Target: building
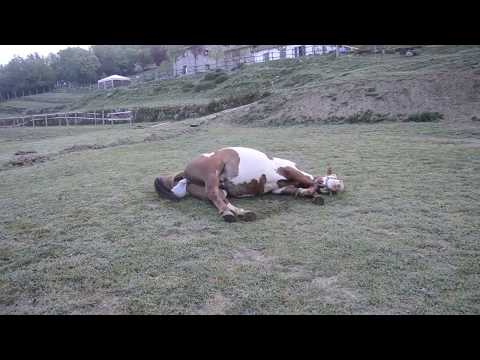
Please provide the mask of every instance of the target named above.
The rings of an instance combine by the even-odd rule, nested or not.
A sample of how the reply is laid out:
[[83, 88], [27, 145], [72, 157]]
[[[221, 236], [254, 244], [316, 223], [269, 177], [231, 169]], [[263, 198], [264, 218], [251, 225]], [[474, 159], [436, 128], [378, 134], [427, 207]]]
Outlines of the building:
[[[338, 45], [283, 45], [281, 46], [277, 45], [275, 46], [259, 46], [251, 50], [254, 58], [254, 62], [256, 63], [274, 60], [292, 58], [297, 58], [305, 56], [320, 55], [335, 53]], [[347, 53], [351, 48], [340, 44], [338, 49], [341, 54]]]
[[[227, 45], [221, 46], [223, 55], [221, 59], [218, 58], [219, 51], [216, 51], [217, 59], [213, 53], [216, 46], [200, 45], [186, 47], [181, 55], [176, 57], [174, 65], [174, 75], [178, 76], [210, 71], [217, 68], [221, 68], [227, 70], [231, 70], [236, 68], [242, 64], [248, 64], [259, 63], [267, 61], [291, 58], [297, 58], [305, 56], [329, 54], [337, 52], [337, 45]], [[348, 52], [356, 48], [344, 45], [338, 45], [338, 51], [342, 54]]]
[[174, 75], [177, 76], [188, 75], [201, 72], [205, 72], [210, 70], [214, 68], [217, 64], [218, 60], [214, 58], [213, 54], [210, 53], [212, 47], [205, 45], [195, 45], [193, 46], [186, 47], [181, 55], [175, 58], [174, 67]]
[[254, 61], [253, 53], [255, 48], [259, 47], [255, 45], [231, 45], [224, 51], [223, 66], [228, 69], [232, 69], [238, 66], [243, 63], [253, 63]]
[[[259, 63], [272, 60], [291, 58], [296, 58], [304, 56], [329, 54], [336, 52], [337, 45], [242, 45], [240, 46], [234, 46], [230, 49], [225, 50], [224, 55], [225, 64], [227, 68], [234, 68], [242, 63], [248, 64], [255, 63]], [[343, 54], [354, 48], [344, 45], [339, 45], [339, 52]]]
[[103, 88], [103, 89], [119, 87], [120, 86], [126, 86], [130, 84], [131, 83], [131, 79], [130, 78], [118, 75], [114, 75], [98, 80], [97, 85], [98, 88]]

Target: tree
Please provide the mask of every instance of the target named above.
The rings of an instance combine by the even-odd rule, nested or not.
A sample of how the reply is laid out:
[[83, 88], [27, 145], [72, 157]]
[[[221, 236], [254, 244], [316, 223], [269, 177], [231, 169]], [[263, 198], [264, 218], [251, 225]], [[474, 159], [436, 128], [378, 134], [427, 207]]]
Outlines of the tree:
[[0, 74], [0, 91], [2, 98], [9, 98], [13, 96], [18, 96], [28, 94], [34, 91], [45, 90], [52, 87], [56, 80], [56, 74], [52, 67], [49, 63], [47, 58], [41, 57], [37, 53], [28, 55], [25, 59], [19, 57], [15, 57], [6, 65], [1, 67]]
[[151, 64], [155, 61], [154, 60], [150, 50], [148, 47], [143, 47], [138, 50], [136, 58], [136, 64], [141, 65], [142, 69]]
[[115, 74], [122, 75], [129, 75], [134, 73], [135, 65], [138, 60], [138, 54], [141, 46], [135, 45], [131, 46], [131, 45], [96, 45], [92, 46], [92, 50], [100, 62], [100, 66], [98, 72], [101, 77]]
[[55, 66], [58, 73], [57, 77], [61, 80], [68, 81], [79, 84], [82, 83], [91, 83], [98, 79], [97, 72], [100, 67], [100, 63], [98, 59], [92, 51], [87, 50], [77, 47], [76, 48], [71, 47], [58, 51], [58, 60]]
[[158, 66], [163, 62], [167, 60], [168, 56], [166, 48], [160, 45], [154, 45], [150, 47], [150, 51], [153, 62]]

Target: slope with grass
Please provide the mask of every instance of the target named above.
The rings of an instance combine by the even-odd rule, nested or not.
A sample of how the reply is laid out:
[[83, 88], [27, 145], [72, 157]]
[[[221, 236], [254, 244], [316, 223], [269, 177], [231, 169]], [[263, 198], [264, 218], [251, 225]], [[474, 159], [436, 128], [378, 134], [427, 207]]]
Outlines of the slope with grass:
[[[168, 118], [162, 118], [157, 120], [179, 120], [196, 113], [184, 112], [185, 106], [196, 106], [202, 109], [197, 115], [203, 115], [205, 105], [223, 99], [230, 99], [234, 107], [238, 106], [236, 98], [254, 94], [270, 94], [259, 106], [249, 109], [239, 122], [257, 125], [277, 125], [310, 122], [320, 122], [331, 119], [351, 117], [369, 111], [381, 117], [388, 119], [424, 112], [440, 112], [448, 121], [454, 114], [457, 119], [479, 114], [480, 62], [480, 46], [428, 46], [421, 48], [419, 56], [407, 57], [397, 54], [335, 57], [331, 56], [284, 60], [246, 66], [234, 72], [194, 76], [162, 81], [138, 82], [127, 88], [120, 88], [110, 91], [94, 91], [62, 105], [65, 110], [90, 111], [115, 108], [143, 108], [156, 109], [169, 108]], [[0, 104], [0, 112], [4, 112], [6, 106], [12, 107], [17, 106], [18, 111], [34, 110], [41, 111], [41, 107], [12, 101]], [[176, 111], [187, 114], [174, 117]], [[252, 96], [255, 102], [261, 97]], [[145, 121], [141, 116], [138, 121]]]

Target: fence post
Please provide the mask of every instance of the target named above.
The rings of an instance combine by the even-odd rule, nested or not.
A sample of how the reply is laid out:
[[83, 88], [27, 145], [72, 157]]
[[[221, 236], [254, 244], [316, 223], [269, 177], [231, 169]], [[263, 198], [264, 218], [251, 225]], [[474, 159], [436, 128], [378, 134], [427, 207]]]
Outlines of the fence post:
[[77, 125], [77, 114], [75, 111], [74, 116], [74, 125]]
[[94, 125], [95, 127], [97, 123], [96, 120], [96, 112], [94, 112]]
[[33, 115], [32, 116], [32, 127], [35, 128], [35, 119]]
[[45, 117], [45, 127], [49, 126], [48, 125], [48, 114], [46, 114]]
[[65, 113], [65, 126], [69, 127], [67, 126], [69, 126], [68, 120], [67, 113]]
[[102, 109], [102, 125], [105, 126], [104, 109], [103, 111]]

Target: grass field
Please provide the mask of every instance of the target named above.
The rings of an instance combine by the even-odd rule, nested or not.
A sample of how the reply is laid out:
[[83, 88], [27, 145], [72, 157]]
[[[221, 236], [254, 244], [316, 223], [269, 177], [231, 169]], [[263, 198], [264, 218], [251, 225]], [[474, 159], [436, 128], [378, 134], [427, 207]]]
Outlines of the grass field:
[[[394, 123], [252, 128], [215, 120], [192, 129], [188, 121], [171, 123], [157, 128], [93, 128], [3, 129], [0, 133], [0, 303], [1, 314], [414, 314], [480, 314], [480, 189], [480, 123], [446, 120], [435, 123]], [[181, 170], [184, 164], [199, 153], [234, 145], [249, 146], [295, 161], [305, 170], [315, 174], [323, 174], [328, 162], [345, 181], [348, 192], [336, 197], [326, 197], [325, 206], [317, 206], [305, 200], [270, 195], [254, 199], [233, 200], [234, 204], [257, 212], [258, 220], [251, 223], [224, 223], [210, 204], [191, 198], [175, 203], [160, 199], [152, 187], [155, 176]], [[31, 150], [49, 156], [50, 160], [32, 166], [8, 167], [3, 165], [19, 150]], [[107, 145], [102, 149], [62, 153], [63, 149], [76, 145]]]

